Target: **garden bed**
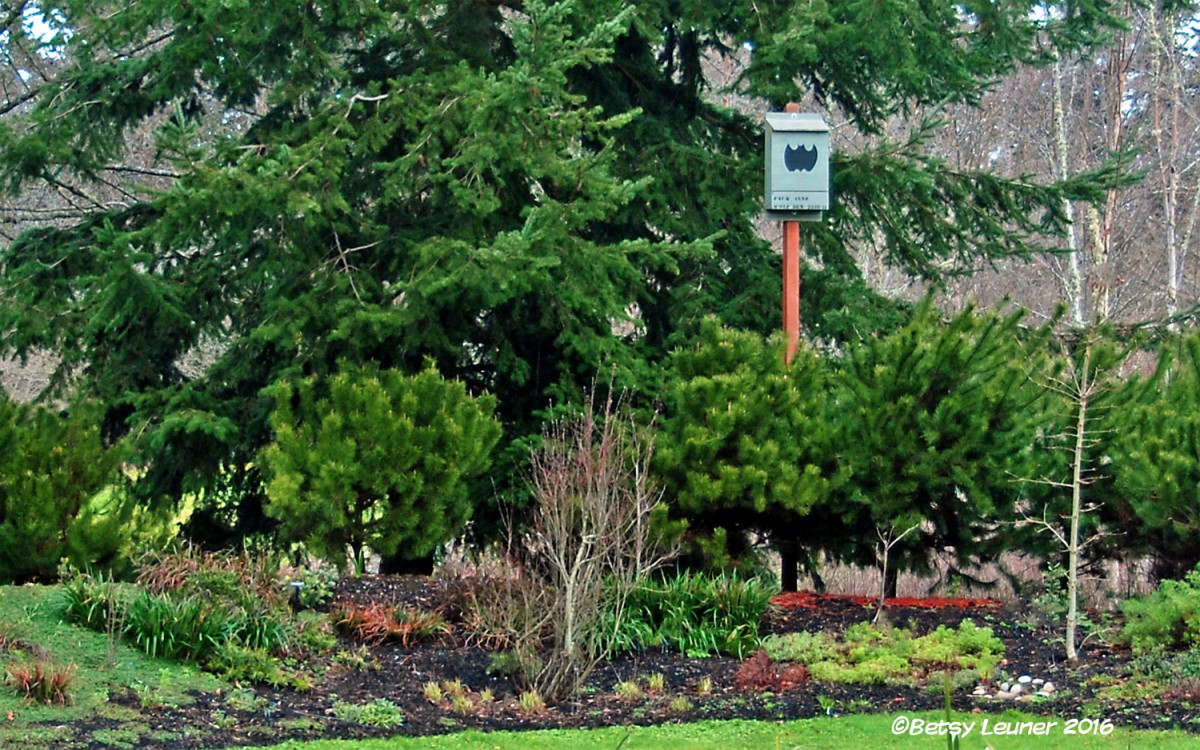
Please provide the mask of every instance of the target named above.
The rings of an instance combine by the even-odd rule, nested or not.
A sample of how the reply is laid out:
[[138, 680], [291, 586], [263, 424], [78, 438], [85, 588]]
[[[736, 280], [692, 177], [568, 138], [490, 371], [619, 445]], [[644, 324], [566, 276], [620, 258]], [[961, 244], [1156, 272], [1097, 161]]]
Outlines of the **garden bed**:
[[[394, 643], [366, 644], [341, 636], [336, 652], [319, 670], [309, 691], [249, 686], [194, 694], [192, 702], [152, 700], [153, 691], [129, 689], [109, 697], [112, 710], [62, 726], [32, 747], [101, 747], [116, 739], [122, 747], [161, 747], [166, 739], [176, 748], [213, 748], [274, 743], [290, 738], [426, 735], [468, 728], [513, 729], [602, 726], [731, 718], [788, 719], [859, 712], [936, 710], [944, 706], [941, 682], [919, 678], [906, 685], [841, 684], [814, 680], [782, 690], [738, 689], [734, 680], [743, 661], [730, 657], [692, 658], [656, 650], [617, 658], [597, 669], [578, 698], [537, 711], [521, 706], [510, 679], [489, 672], [493, 656], [453, 622], [446, 634], [405, 647]], [[1197, 707], [1124, 682], [1131, 669], [1128, 651], [1085, 645], [1081, 663], [1076, 668], [1064, 663], [1062, 646], [1048, 629], [1031, 624], [1023, 611], [987, 600], [939, 600], [889, 601], [883, 616], [891, 625], [919, 635], [967, 621], [991, 628], [1005, 646], [1004, 660], [998, 665], [1002, 680], [1027, 675], [1056, 684], [1053, 696], [1005, 700], [971, 695], [971, 690], [960, 685], [951, 698], [956, 711], [1002, 711], [1015, 705], [1026, 711], [1070, 717], [1103, 717], [1119, 725], [1142, 728], [1196, 727]], [[852, 597], [791, 594], [779, 596], [762, 625], [762, 635], [825, 631], [836, 635], [875, 616], [874, 601]], [[340, 581], [333, 604], [405, 604], [428, 610], [444, 599], [438, 583], [421, 577], [366, 577]], [[463, 686], [457, 705], [449, 693], [436, 703], [426, 694], [429, 683]], [[640, 687], [621, 694], [621, 683]], [[345, 709], [360, 707], [353, 716]]]
[[[273, 744], [289, 738], [416, 736], [474, 728], [514, 730], [547, 727], [583, 727], [722, 719], [799, 719], [811, 716], [942, 709], [944, 682], [916, 672], [905, 684], [850, 684], [776, 677], [775, 688], [748, 688], [738, 671], [746, 662], [726, 655], [700, 659], [656, 650], [617, 658], [595, 671], [575, 700], [540, 709], [522, 708], [512, 680], [491, 672], [493, 654], [477, 645], [461, 625], [452, 623], [445, 634], [404, 647], [396, 643], [363, 643], [342, 635], [335, 650], [318, 666], [310, 689], [301, 691], [253, 686], [193, 691], [186, 701], [168, 697], [167, 685], [141, 685], [112, 692], [103, 711], [68, 721], [50, 719], [21, 730], [14, 725], [5, 737], [26, 740], [27, 748], [162, 748], [211, 748]], [[1004, 652], [988, 696], [973, 696], [970, 684], [954, 684], [953, 707], [961, 712], [998, 712], [1010, 708], [1074, 718], [1105, 718], [1120, 726], [1147, 728], [1181, 727], [1196, 731], [1199, 712], [1194, 703], [1166, 698], [1164, 686], [1144, 685], [1134, 678], [1129, 650], [1085, 645], [1079, 666], [1065, 664], [1062, 643], [1021, 608], [989, 600], [888, 600], [882, 628], [918, 637], [968, 622], [988, 628], [1003, 642]], [[759, 634], [765, 637], [804, 632], [846, 633], [874, 618], [877, 602], [869, 598], [803, 593], [776, 596]], [[446, 600], [445, 589], [429, 577], [369, 576], [338, 581], [333, 606], [385, 604], [430, 611]], [[1001, 680], [1016, 680], [1023, 675], [1056, 684], [1054, 695], [991, 698]], [[430, 700], [430, 683], [445, 687], [440, 700]], [[162, 680], [173, 679], [164, 667]]]

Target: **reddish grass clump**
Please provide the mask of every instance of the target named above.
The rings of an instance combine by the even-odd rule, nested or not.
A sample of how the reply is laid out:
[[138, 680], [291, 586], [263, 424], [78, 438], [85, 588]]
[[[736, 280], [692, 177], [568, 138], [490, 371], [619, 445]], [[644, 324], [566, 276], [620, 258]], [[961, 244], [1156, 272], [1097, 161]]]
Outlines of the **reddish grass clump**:
[[734, 684], [739, 690], [758, 692], [768, 691], [783, 692], [801, 687], [809, 681], [809, 672], [804, 665], [792, 663], [778, 663], [772, 661], [765, 650], [760, 650], [741, 664], [734, 677]]
[[409, 607], [398, 607], [376, 603], [365, 605], [351, 605], [336, 611], [334, 615], [337, 626], [359, 639], [369, 643], [378, 644], [389, 640], [399, 642], [401, 646], [407, 647], [421, 640], [448, 633], [449, 628], [445, 620], [438, 612]]
[[25, 699], [36, 703], [65, 706], [72, 702], [70, 687], [73, 682], [76, 668], [74, 664], [64, 668], [54, 667], [39, 660], [30, 664], [8, 667], [8, 681]]
[[1165, 693], [1164, 697], [1170, 700], [1190, 703], [1193, 704], [1200, 704], [1200, 679], [1195, 678], [1185, 677], [1175, 682], [1169, 690]]

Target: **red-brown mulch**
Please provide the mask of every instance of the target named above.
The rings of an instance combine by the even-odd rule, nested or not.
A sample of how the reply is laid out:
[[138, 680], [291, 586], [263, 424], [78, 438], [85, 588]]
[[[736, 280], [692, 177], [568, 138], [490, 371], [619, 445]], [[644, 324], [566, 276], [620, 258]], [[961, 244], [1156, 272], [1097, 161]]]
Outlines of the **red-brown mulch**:
[[[885, 599], [885, 609], [940, 609], [977, 610], [998, 609], [1003, 605], [999, 600], [984, 598], [914, 597], [895, 597]], [[772, 605], [788, 608], [804, 607], [809, 608], [819, 608], [826, 607], [832, 602], [845, 602], [864, 607], [874, 607], [878, 605], [878, 597], [807, 592], [789, 592], [777, 595], [771, 599]]]

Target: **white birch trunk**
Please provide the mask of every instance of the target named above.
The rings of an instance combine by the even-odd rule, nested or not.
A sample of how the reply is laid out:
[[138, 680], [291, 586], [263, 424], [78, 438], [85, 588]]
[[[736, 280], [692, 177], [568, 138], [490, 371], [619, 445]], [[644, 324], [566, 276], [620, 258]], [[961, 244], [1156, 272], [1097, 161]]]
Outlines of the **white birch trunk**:
[[[1071, 312], [1073, 324], [1077, 327], [1086, 325], [1086, 304], [1084, 296], [1083, 273], [1076, 227], [1074, 205], [1069, 199], [1063, 199], [1063, 210], [1068, 222], [1067, 238], [1068, 256], [1068, 274], [1064, 281], [1066, 299]], [[1055, 123], [1055, 154], [1057, 165], [1058, 179], [1063, 180], [1069, 178], [1069, 146], [1067, 134], [1065, 106], [1062, 85], [1063, 70], [1060, 60], [1056, 60], [1053, 67], [1053, 108]]]

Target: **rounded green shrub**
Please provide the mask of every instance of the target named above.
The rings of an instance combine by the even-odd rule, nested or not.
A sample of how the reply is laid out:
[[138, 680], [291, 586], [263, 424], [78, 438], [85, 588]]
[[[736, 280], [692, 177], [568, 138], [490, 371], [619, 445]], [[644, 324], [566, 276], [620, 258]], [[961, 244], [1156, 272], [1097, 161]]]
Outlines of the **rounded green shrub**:
[[1129, 643], [1135, 652], [1143, 653], [1200, 646], [1200, 565], [1182, 580], [1165, 580], [1160, 583], [1158, 590], [1144, 597], [1126, 600], [1121, 607], [1127, 621], [1121, 633], [1125, 641]]

